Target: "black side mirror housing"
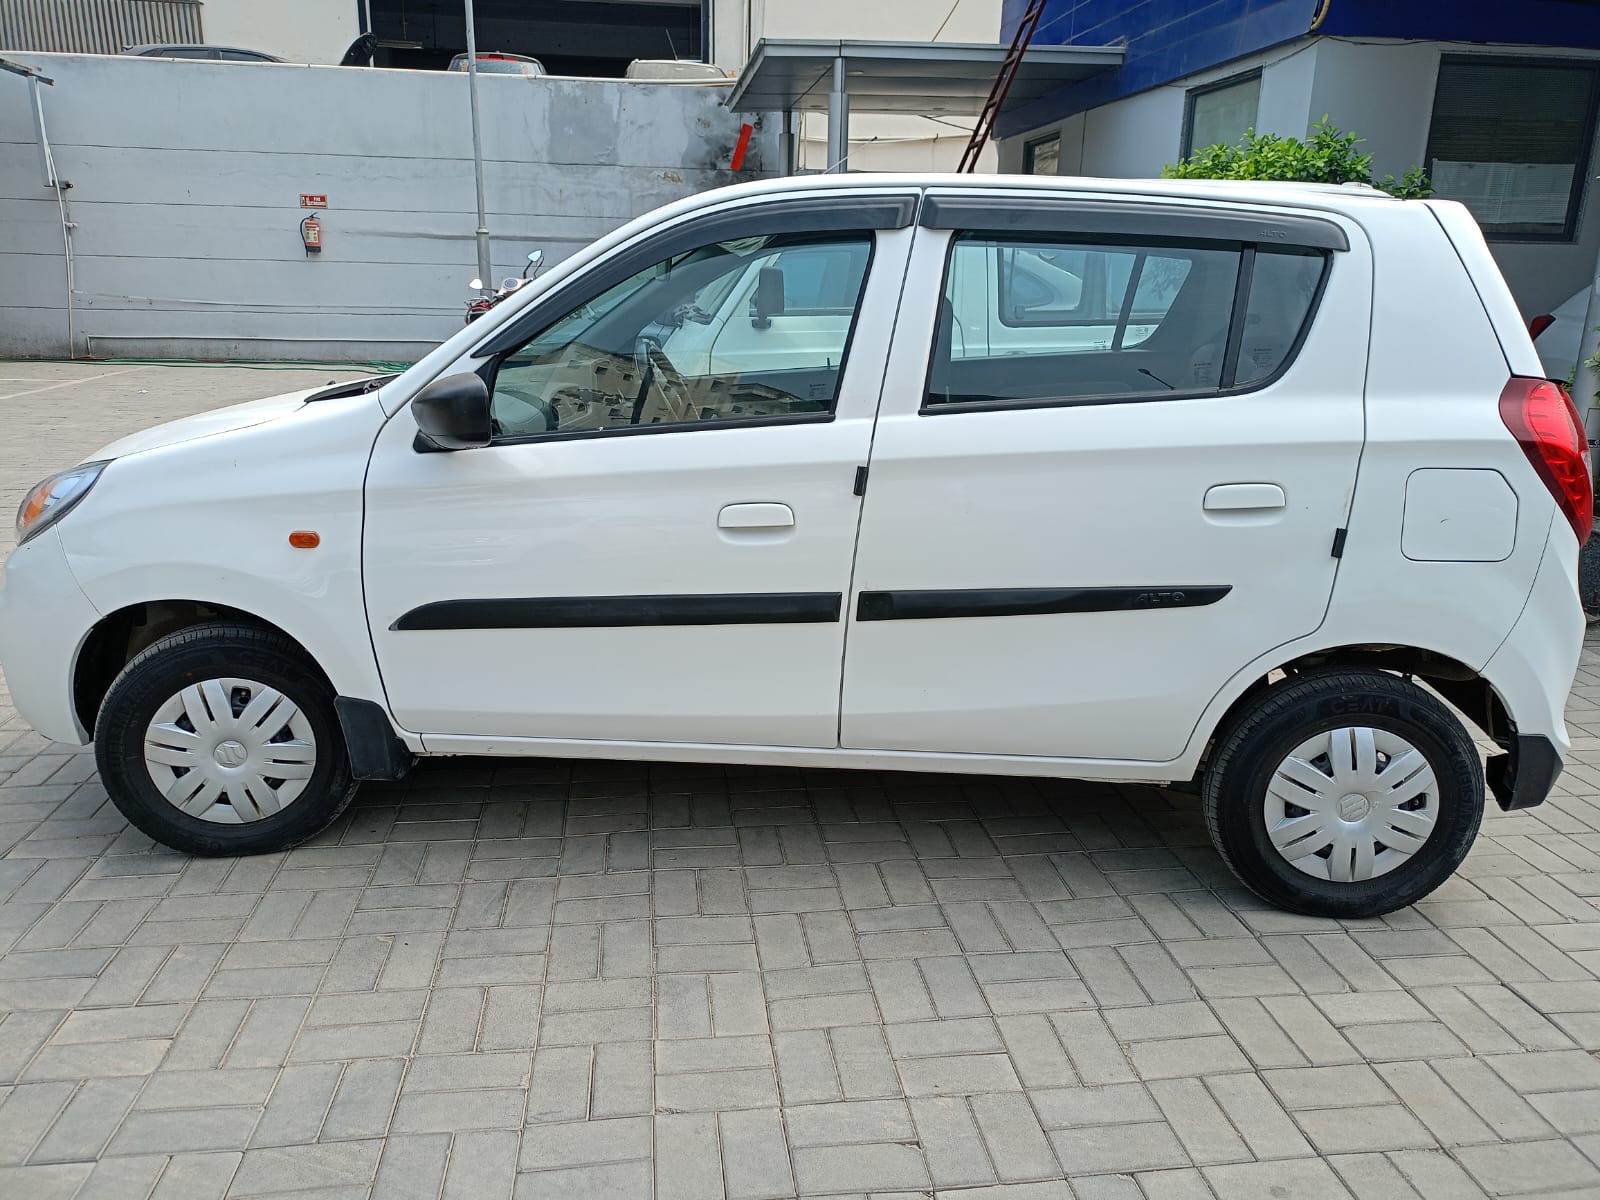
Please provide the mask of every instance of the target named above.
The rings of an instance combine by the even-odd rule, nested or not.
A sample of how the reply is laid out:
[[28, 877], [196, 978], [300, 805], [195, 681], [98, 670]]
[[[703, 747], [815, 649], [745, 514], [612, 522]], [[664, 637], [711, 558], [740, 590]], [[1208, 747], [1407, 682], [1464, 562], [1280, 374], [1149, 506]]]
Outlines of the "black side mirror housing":
[[751, 310], [752, 325], [757, 328], [766, 328], [770, 326], [772, 317], [784, 314], [786, 302], [784, 273], [780, 267], [768, 266], [760, 269]]
[[434, 380], [419, 391], [409, 405], [418, 427], [418, 449], [450, 451], [478, 448], [489, 444], [492, 435], [489, 389], [477, 374], [461, 373]]

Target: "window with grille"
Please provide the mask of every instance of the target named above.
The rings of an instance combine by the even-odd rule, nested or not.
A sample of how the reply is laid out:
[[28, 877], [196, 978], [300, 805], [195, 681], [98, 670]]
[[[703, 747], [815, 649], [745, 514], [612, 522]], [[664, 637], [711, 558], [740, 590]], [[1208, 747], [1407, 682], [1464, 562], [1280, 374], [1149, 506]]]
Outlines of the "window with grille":
[[1578, 211], [1587, 174], [1600, 90], [1600, 67], [1596, 63], [1556, 59], [1499, 58], [1481, 55], [1441, 60], [1426, 157], [1436, 195], [1465, 203], [1490, 239], [1571, 241], [1575, 239]]

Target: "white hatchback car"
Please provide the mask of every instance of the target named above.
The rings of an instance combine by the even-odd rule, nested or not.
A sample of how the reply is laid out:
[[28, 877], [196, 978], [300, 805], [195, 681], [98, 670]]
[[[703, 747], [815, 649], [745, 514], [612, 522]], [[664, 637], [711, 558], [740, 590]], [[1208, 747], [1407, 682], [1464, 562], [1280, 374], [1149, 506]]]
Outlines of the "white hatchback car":
[[828, 176], [745, 185], [682, 201], [629, 224], [538, 279], [399, 376], [237, 406], [130, 437], [40, 485], [24, 504], [0, 599], [0, 658], [20, 712], [48, 737], [95, 745], [105, 786], [132, 823], [165, 844], [205, 855], [269, 851], [309, 838], [342, 811], [359, 779], [400, 777], [418, 755], [543, 755], [1199, 782], [1216, 847], [1250, 889], [1285, 908], [1348, 917], [1379, 914], [1426, 896], [1462, 862], [1481, 820], [1486, 780], [1475, 744], [1442, 695], [1497, 745], [1487, 784], [1505, 808], [1541, 803], [1569, 747], [1562, 716], [1584, 633], [1574, 574], [1591, 502], [1586, 452], [1569, 399], [1543, 373], [1510, 295], [1465, 208], [1334, 187], [1020, 178]]

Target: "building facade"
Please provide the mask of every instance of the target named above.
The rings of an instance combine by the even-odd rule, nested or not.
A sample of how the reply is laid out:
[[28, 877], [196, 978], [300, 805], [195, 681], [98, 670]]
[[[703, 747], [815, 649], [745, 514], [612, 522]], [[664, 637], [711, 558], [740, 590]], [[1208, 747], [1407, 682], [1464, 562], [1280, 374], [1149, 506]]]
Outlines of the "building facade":
[[[1322, 117], [1363, 137], [1377, 176], [1425, 166], [1440, 197], [1460, 200], [1473, 209], [1525, 313], [1547, 312], [1590, 281], [1600, 247], [1600, 216], [1590, 211], [1600, 90], [1600, 5], [1553, 0], [1462, 0], [1446, 5], [1427, 0], [1218, 0], [1196, 17], [1185, 0], [1050, 0], [1035, 38], [1035, 45], [1127, 45], [1124, 66], [1001, 117], [1000, 170], [1141, 178], [1207, 144], [1236, 142], [1248, 129], [1302, 137]], [[1019, 21], [1026, 0], [1005, 0], [1005, 29]]]
[[[874, 0], [870, 4], [855, 0], [473, 0], [476, 42], [480, 52], [506, 52], [537, 57], [553, 75], [620, 77], [635, 58], [706, 61], [735, 76], [763, 38], [868, 39], [995, 42], [999, 30], [1002, 0]], [[358, 37], [371, 31], [377, 41], [376, 66], [439, 70], [465, 49], [464, 0], [98, 0], [0, 0], [0, 50], [112, 54], [141, 42], [205, 42], [264, 51], [295, 63], [335, 65]], [[862, 114], [852, 124], [851, 167], [857, 170], [953, 169], [969, 139], [971, 122], [958, 119]], [[797, 166], [802, 170], [827, 169], [827, 121], [820, 113], [799, 117]], [[994, 170], [993, 149], [986, 152], [983, 169]]]

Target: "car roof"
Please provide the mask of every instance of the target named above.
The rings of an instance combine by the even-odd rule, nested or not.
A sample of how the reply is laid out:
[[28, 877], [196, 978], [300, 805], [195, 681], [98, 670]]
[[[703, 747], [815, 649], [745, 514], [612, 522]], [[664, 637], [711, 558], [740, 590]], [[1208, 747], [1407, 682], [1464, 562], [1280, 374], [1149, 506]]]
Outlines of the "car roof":
[[122, 53], [126, 55], [136, 55], [153, 56], [153, 52], [176, 50], [206, 50], [227, 51], [255, 55], [274, 62], [283, 62], [284, 60], [270, 53], [249, 48], [209, 43], [153, 43], [127, 47]]
[[897, 172], [885, 173], [816, 174], [784, 177], [734, 186], [740, 190], [775, 192], [856, 187], [882, 189], [887, 187], [1027, 190], [1106, 194], [1113, 193], [1156, 198], [1194, 198], [1268, 204], [1314, 204], [1319, 207], [1337, 208], [1374, 203], [1387, 205], [1399, 202], [1394, 197], [1371, 186], [1316, 183], [1150, 178], [1138, 179], [1061, 176]]
[[[684, 214], [714, 205], [748, 199], [789, 197], [812, 191], [869, 190], [877, 192], [934, 189], [972, 192], [1055, 193], [1065, 199], [1075, 195], [1134, 200], [1191, 200], [1308, 209], [1349, 215], [1399, 213], [1408, 206], [1383, 191], [1369, 186], [1314, 183], [1173, 179], [1130, 179], [1087, 177], [896, 172], [820, 174], [775, 177], [718, 188], [676, 201], [653, 214], [655, 219], [672, 214]], [[1436, 204], [1432, 200], [1418, 202], [1417, 209]]]

